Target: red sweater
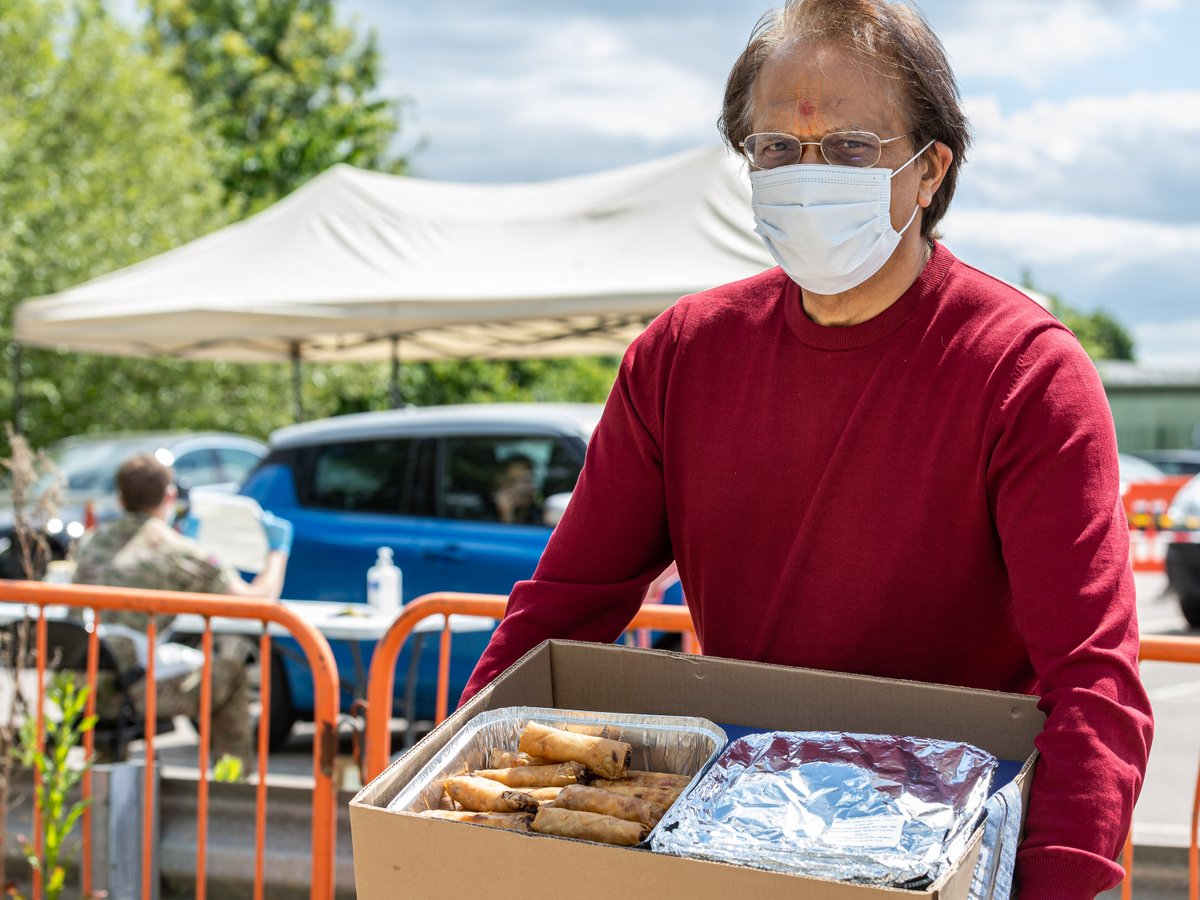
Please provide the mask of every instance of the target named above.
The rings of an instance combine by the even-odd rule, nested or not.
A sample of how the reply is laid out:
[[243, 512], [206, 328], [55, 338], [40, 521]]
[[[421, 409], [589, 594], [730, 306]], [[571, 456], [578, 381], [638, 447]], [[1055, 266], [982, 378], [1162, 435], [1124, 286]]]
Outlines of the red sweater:
[[1128, 529], [1119, 499], [1115, 435], [1098, 372], [1069, 331], [1024, 294], [960, 262], [939, 244], [922, 275], [890, 308], [864, 324], [822, 328], [805, 317], [798, 288], [780, 269], [683, 299], [657, 319], [626, 353], [570, 505], [531, 580], [516, 584], [502, 622], [463, 695], [470, 696], [541, 640], [552, 637], [608, 642], [616, 639], [639, 607], [646, 585], [675, 557], [703, 651], [711, 655], [1040, 695], [1046, 721], [1017, 875], [1023, 900], [1092, 898], [1122, 876], [1116, 863], [1143, 777], [1153, 728], [1149, 703], [1138, 677], [1134, 586], [1128, 563]]

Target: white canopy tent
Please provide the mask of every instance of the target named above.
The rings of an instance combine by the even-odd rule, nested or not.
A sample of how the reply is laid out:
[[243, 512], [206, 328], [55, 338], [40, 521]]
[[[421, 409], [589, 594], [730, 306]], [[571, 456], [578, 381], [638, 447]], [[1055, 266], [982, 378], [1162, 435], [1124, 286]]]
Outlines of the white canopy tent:
[[647, 322], [682, 295], [753, 274], [774, 264], [753, 229], [745, 167], [724, 148], [713, 146], [626, 168], [538, 183], [502, 184], [445, 183], [336, 166], [262, 213], [156, 257], [53, 295], [25, 301], [16, 310], [15, 335], [20, 344], [111, 354], [242, 360], [387, 358], [399, 349], [406, 361], [462, 357], [518, 358], [535, 356], [620, 353]]

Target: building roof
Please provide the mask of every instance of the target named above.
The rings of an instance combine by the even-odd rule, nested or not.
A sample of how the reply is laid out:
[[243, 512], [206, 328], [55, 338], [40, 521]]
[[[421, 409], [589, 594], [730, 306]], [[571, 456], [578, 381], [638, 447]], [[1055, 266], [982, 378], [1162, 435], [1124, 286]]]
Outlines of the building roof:
[[1179, 389], [1200, 390], [1200, 369], [1164, 367], [1119, 360], [1099, 360], [1096, 365], [1106, 388], [1127, 389]]

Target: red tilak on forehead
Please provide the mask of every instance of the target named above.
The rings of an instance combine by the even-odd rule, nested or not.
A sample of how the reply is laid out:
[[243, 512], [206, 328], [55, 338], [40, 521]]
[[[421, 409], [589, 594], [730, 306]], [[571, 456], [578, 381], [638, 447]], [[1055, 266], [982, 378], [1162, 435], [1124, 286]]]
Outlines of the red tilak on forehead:
[[816, 105], [810, 101], [802, 101], [799, 105], [798, 112], [806, 118], [811, 118], [816, 110]]

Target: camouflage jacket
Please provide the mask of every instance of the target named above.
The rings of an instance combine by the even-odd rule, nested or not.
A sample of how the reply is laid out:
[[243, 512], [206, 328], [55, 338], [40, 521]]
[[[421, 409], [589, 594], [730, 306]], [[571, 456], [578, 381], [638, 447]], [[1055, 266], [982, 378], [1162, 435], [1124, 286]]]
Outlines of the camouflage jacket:
[[[126, 512], [117, 519], [103, 523], [82, 537], [73, 554], [76, 565], [73, 583], [137, 588], [208, 593], [229, 593], [231, 579], [241, 577], [201, 551], [194, 541], [176, 532], [161, 519], [143, 514]], [[129, 626], [145, 632], [148, 617], [141, 613], [105, 611], [102, 622]], [[165, 628], [170, 622], [169, 617], [158, 617], [159, 628]]]

